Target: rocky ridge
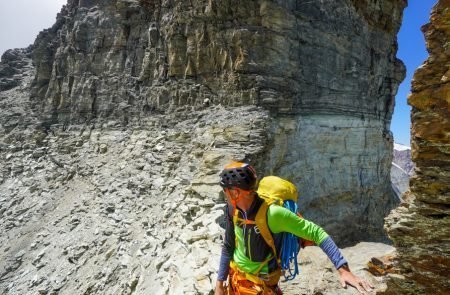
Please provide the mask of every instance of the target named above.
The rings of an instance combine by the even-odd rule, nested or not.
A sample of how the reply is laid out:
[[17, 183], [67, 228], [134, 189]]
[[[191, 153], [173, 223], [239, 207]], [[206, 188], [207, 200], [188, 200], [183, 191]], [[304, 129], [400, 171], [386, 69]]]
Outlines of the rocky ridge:
[[[224, 201], [217, 192], [213, 193], [216, 180], [216, 174], [210, 175], [212, 188], [205, 188], [207, 175], [197, 175], [201, 167], [210, 167], [226, 160], [227, 151], [235, 143], [223, 140], [223, 129], [217, 126], [231, 116], [230, 111], [216, 109], [213, 116], [207, 109], [200, 118], [182, 120], [180, 112], [169, 116], [157, 116], [137, 126], [129, 125], [124, 129], [122, 125], [109, 121], [107, 126], [55, 126], [46, 132], [38, 129], [34, 134], [35, 138], [19, 142], [6, 137], [2, 190], [0, 203], [2, 238], [1, 281], [11, 282], [3, 286], [3, 293], [19, 294], [35, 291], [46, 294], [73, 294], [73, 290], [83, 290], [84, 294], [107, 293], [132, 294], [137, 286], [139, 290], [152, 290], [156, 294], [207, 294], [211, 289], [217, 266], [222, 231], [218, 224], [223, 212]], [[254, 120], [253, 129], [261, 123], [260, 114], [244, 108], [241, 113]], [[253, 132], [252, 143], [258, 143], [257, 135]], [[230, 128], [227, 132], [249, 132]], [[196, 177], [202, 177], [201, 185], [196, 185]], [[245, 149], [241, 149], [242, 155], [247, 155]], [[230, 153], [235, 159], [240, 156]]]

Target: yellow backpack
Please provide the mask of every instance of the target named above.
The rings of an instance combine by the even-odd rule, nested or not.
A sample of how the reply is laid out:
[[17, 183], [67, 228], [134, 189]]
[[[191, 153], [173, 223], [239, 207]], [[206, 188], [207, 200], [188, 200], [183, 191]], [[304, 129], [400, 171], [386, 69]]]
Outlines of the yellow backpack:
[[[296, 186], [291, 182], [275, 176], [267, 176], [260, 181], [257, 192], [259, 196], [265, 200], [265, 205], [258, 211], [255, 222], [260, 230], [261, 234], [266, 242], [272, 249], [274, 255], [277, 255], [276, 250], [272, 236], [267, 224], [267, 211], [269, 206], [274, 203], [284, 207], [296, 214], [301, 218], [303, 218], [301, 214], [298, 211], [297, 203], [298, 199], [298, 192]], [[280, 268], [286, 281], [294, 279], [299, 272], [297, 261], [297, 256], [301, 248], [308, 246], [314, 245], [314, 242], [297, 237], [289, 233], [285, 233], [283, 239], [283, 245], [280, 253], [276, 257]]]
[[279, 177], [275, 176], [267, 176], [260, 180], [257, 192], [260, 197], [264, 199], [267, 203], [271, 204], [275, 203], [281, 206], [283, 206], [284, 201], [291, 200], [297, 203], [298, 198], [298, 194], [296, 186], [292, 183]]
[[292, 183], [277, 176], [265, 176], [259, 183], [257, 192], [259, 196], [265, 200], [258, 211], [255, 220], [256, 225], [259, 229], [262, 236], [266, 242], [271, 248], [275, 257], [277, 257], [277, 261], [280, 269], [281, 269], [281, 259], [276, 249], [273, 237], [267, 223], [267, 211], [270, 205], [275, 204], [283, 206], [284, 202], [290, 200], [296, 204], [298, 199], [298, 194], [296, 186]]

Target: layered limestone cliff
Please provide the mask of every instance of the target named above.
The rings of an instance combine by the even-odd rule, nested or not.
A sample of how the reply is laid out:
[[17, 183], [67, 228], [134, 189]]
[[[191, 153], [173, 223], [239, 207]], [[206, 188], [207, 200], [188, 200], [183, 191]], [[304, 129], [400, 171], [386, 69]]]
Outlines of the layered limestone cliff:
[[83, 294], [146, 294], [208, 294], [213, 285], [218, 264], [221, 234], [220, 223], [224, 201], [217, 183], [217, 174], [230, 159], [252, 161], [261, 175], [276, 174], [291, 180], [299, 186], [301, 207], [306, 217], [320, 224], [342, 245], [365, 239], [383, 240], [383, 218], [396, 202], [389, 179], [393, 142], [389, 128], [397, 87], [404, 75], [404, 67], [396, 57], [396, 36], [405, 4], [404, 0], [279, 1], [69, 0], [53, 27], [40, 33], [30, 51], [9, 51], [1, 66], [20, 64], [21, 71], [2, 71], [1, 115], [1, 173], [0, 217], [1, 227], [0, 286], [4, 293], [19, 294], [29, 291], [44, 294], [71, 294], [78, 289]]
[[440, 0], [433, 9], [430, 18], [430, 23], [422, 27], [426, 40], [429, 57], [421, 67], [416, 70], [412, 84], [412, 92], [407, 101], [412, 107], [411, 117], [412, 121], [412, 158], [416, 166], [416, 175], [410, 182], [413, 201], [400, 207], [389, 216], [387, 226], [389, 234], [398, 250], [399, 272], [403, 277], [398, 277], [390, 282], [388, 294], [448, 294], [450, 287], [448, 279], [450, 266], [450, 243], [449, 236], [450, 220], [449, 216], [450, 196], [450, 47], [450, 0]]
[[[69, 1], [53, 28], [41, 34], [36, 41], [33, 56], [37, 69], [32, 98], [36, 111], [45, 114], [48, 124], [59, 122], [83, 123], [97, 117], [115, 116], [126, 122], [148, 116], [153, 111], [167, 111], [185, 105], [220, 104], [226, 106], [257, 105], [271, 111], [271, 118], [277, 118], [268, 131], [269, 148], [263, 171], [288, 177], [303, 188], [302, 207], [322, 208], [306, 216], [321, 221], [341, 239], [350, 241], [364, 233], [373, 233], [382, 227], [381, 217], [392, 207], [388, 168], [391, 162], [392, 139], [389, 127], [397, 86], [404, 74], [403, 66], [396, 58], [396, 33], [400, 24], [404, 1], [365, 2], [334, 1], [323, 6], [320, 2], [286, 1]], [[345, 216], [352, 216], [355, 222], [351, 224], [339, 224]]]

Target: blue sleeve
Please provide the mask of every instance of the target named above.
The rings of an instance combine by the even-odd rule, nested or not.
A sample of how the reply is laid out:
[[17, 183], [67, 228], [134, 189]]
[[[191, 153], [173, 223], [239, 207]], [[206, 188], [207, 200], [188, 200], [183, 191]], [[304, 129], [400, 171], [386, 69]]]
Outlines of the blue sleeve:
[[234, 226], [229, 210], [229, 205], [227, 205], [225, 217], [226, 227], [222, 249], [218, 274], [217, 280], [221, 281], [225, 281], [228, 277], [229, 271], [230, 266], [229, 265], [233, 255], [235, 247], [235, 237]]
[[338, 269], [345, 264], [347, 264], [347, 262], [343, 256], [342, 255], [339, 249], [335, 243], [331, 238], [332, 237], [328, 237], [320, 244], [320, 248], [326, 253], [328, 257], [332, 262], [336, 269]]

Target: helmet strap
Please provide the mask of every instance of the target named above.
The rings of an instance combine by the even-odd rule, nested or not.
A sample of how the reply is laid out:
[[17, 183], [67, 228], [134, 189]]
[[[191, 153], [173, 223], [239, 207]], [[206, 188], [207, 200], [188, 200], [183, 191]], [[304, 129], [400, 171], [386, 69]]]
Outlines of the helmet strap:
[[245, 191], [238, 188], [229, 189], [231, 188], [226, 188], [224, 191], [226, 195], [229, 199], [230, 203], [232, 204], [234, 208], [237, 208], [237, 202], [242, 201], [246, 201], [251, 194], [251, 192], [249, 193], [245, 193], [243, 192]]
[[235, 189], [225, 188], [224, 191], [225, 195], [233, 207], [236, 208], [237, 206], [237, 201], [239, 198], [239, 192]]

